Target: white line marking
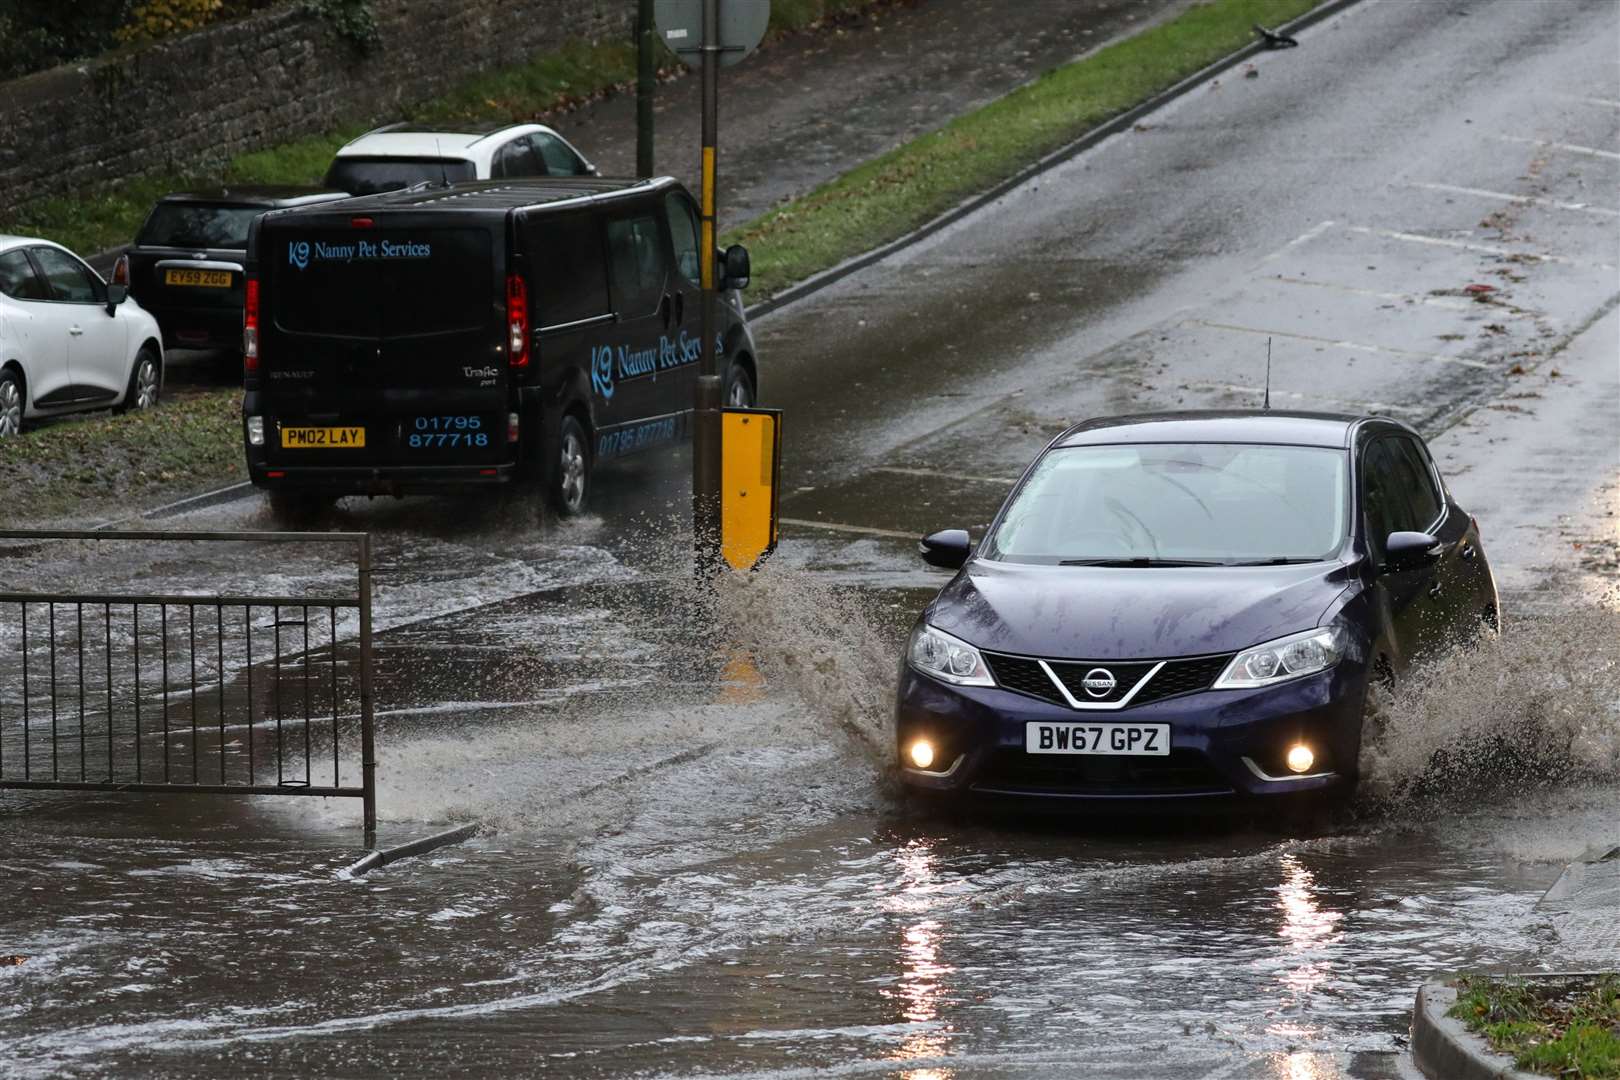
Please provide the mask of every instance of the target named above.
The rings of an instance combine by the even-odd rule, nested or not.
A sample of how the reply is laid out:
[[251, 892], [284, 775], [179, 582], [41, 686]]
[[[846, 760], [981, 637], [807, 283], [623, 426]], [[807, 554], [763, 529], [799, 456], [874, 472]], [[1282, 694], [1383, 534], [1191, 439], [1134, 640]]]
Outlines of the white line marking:
[[1583, 155], [1615, 160], [1620, 160], [1620, 152], [1612, 151], [1553, 141], [1505, 135], [1495, 135], [1498, 140], [1519, 144], [1530, 145]]
[[1489, 370], [1493, 365], [1484, 361], [1449, 355], [1396, 348], [1261, 328], [1248, 327], [1202, 320], [1191, 320], [1193, 324], [1215, 329], [1254, 335], [1280, 337], [1361, 352], [1399, 356], [1450, 363]]
[[866, 535], [915, 540], [919, 538], [919, 534], [841, 523], [789, 518], [779, 518], [781, 524]]
[[1011, 485], [1018, 480], [1014, 477], [994, 477], [958, 474], [932, 470], [913, 468], [876, 466], [868, 471], [880, 472], [934, 479], [953, 480], [996, 485]]
[[1611, 217], [1620, 217], [1620, 211], [1581, 203], [1573, 203], [1531, 196], [1511, 194], [1445, 184], [1423, 182], [1410, 185], [1418, 188], [1508, 202], [1520, 205], [1529, 205], [1571, 211], [1576, 211]]
[[1473, 311], [1478, 309], [1477, 302], [1451, 297], [1443, 297], [1386, 292], [1327, 281], [1315, 281], [1278, 275], [1270, 280], [1296, 285], [1330, 289], [1356, 295], [1399, 302], [1418, 303], [1455, 311]]
[[1609, 264], [1589, 262], [1561, 256], [1512, 251], [1498, 246], [1433, 237], [1393, 230], [1360, 226], [1345, 226], [1349, 231], [1403, 241], [1477, 252], [1503, 258], [1545, 262], [1614, 271], [1616, 267]]
[[1620, 101], [1597, 97], [1574, 94], [1551, 92], [1547, 96], [1561, 100], [1573, 102], [1578, 102], [1606, 107], [1620, 109]]
[[[1354, 401], [1277, 389], [1274, 385], [1271, 391], [1272, 398], [1280, 397], [1301, 401], [1314, 401], [1347, 408], [1357, 412], [1390, 412], [1421, 416], [1425, 410], [1415, 407], [1375, 401]], [[1185, 384], [1188, 389], [1242, 394], [1264, 399], [1264, 387], [1208, 382], [1190, 382]]]
[[1271, 262], [1296, 248], [1314, 240], [1334, 226], [1337, 222], [1330, 220], [1325, 220], [1288, 242], [1280, 248], [1265, 257], [1261, 262]]

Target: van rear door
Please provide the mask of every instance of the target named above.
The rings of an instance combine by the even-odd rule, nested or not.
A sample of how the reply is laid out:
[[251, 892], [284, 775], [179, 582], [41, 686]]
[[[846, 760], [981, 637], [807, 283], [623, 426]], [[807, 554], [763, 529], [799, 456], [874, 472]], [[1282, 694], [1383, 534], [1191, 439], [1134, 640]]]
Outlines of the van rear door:
[[414, 224], [421, 215], [378, 216], [366, 227], [352, 227], [349, 216], [299, 214], [262, 230], [259, 265], [264, 284], [260, 368], [267, 413], [267, 461], [287, 465], [451, 465], [495, 463], [508, 454], [505, 436], [510, 393], [505, 350], [504, 218], [470, 219], [466, 225]]

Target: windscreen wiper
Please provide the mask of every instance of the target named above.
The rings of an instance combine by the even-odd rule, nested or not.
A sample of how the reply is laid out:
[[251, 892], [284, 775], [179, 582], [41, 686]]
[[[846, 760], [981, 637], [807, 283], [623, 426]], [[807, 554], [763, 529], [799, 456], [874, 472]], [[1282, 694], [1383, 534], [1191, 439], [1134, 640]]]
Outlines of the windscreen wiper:
[[1292, 557], [1285, 556], [1266, 559], [1234, 562], [1227, 565], [1238, 566], [1262, 566], [1300, 564], [1317, 562], [1322, 560], [1316, 557]]
[[1135, 567], [1147, 568], [1217, 566], [1227, 564], [1216, 560], [1167, 559], [1148, 557], [1125, 558], [1071, 559], [1060, 560], [1058, 565], [1130, 568]]

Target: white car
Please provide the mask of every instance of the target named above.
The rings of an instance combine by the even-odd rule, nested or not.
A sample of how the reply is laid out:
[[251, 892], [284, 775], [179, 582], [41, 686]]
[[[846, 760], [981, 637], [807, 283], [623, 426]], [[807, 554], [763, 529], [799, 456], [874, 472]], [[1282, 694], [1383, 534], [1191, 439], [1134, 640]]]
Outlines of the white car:
[[339, 149], [323, 180], [324, 187], [358, 196], [399, 189], [425, 182], [436, 185], [488, 179], [597, 175], [597, 170], [574, 146], [552, 129], [535, 123], [456, 130], [399, 123], [370, 131]]
[[72, 252], [47, 240], [0, 235], [0, 438], [18, 434], [25, 420], [83, 410], [111, 407], [119, 411], [155, 407], [161, 392], [164, 366], [161, 332], [155, 319], [128, 296], [127, 285], [109, 284]]

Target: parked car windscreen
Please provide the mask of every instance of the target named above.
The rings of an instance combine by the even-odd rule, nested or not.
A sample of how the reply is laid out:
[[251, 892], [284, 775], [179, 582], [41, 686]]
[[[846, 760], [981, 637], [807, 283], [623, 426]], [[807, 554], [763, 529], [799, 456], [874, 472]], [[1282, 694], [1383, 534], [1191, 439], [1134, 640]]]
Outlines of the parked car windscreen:
[[266, 253], [276, 279], [271, 301], [275, 324], [287, 331], [346, 337], [391, 338], [466, 330], [490, 325], [499, 315], [501, 298], [495, 295], [492, 233], [477, 228], [410, 228], [350, 229], [285, 227], [272, 233]]
[[246, 249], [250, 227], [254, 219], [264, 212], [264, 207], [219, 205], [192, 203], [160, 203], [151, 213], [136, 240], [137, 245], [205, 248]]
[[471, 161], [445, 158], [363, 157], [340, 157], [331, 164], [323, 182], [324, 186], [358, 196], [403, 189], [424, 181], [434, 184], [452, 184], [476, 179], [475, 166]]
[[1042, 458], [1013, 499], [999, 526], [983, 545], [982, 557], [1009, 562], [1046, 563], [1147, 559], [1229, 563], [1319, 559], [1336, 552], [1347, 532], [1347, 454], [1342, 450], [1295, 446], [1191, 443], [1087, 446], [1054, 449]]

